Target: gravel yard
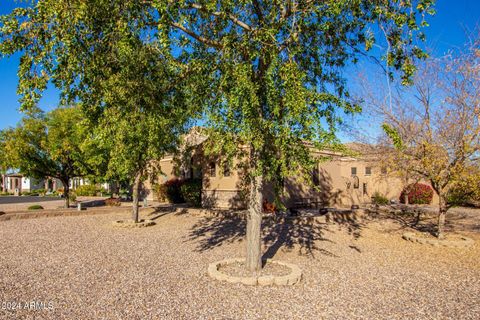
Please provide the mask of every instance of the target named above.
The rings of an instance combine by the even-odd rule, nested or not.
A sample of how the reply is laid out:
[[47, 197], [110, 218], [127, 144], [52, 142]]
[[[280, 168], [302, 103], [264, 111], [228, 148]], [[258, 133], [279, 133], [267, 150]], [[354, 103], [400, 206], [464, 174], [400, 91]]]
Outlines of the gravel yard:
[[[244, 255], [243, 223], [236, 219], [225, 219], [170, 213], [157, 216], [155, 226], [141, 229], [116, 229], [111, 227], [111, 221], [129, 217], [128, 213], [87, 216], [46, 218], [0, 222], [0, 285], [1, 319], [170, 319], [480, 319], [480, 233], [471, 231], [464, 232], [477, 241], [471, 249], [438, 248], [410, 243], [401, 239], [401, 233], [396, 222], [358, 221], [343, 219], [328, 224], [307, 220], [265, 225], [266, 255], [275, 259], [296, 263], [305, 273], [302, 282], [292, 287], [254, 287], [216, 282], [207, 277], [207, 267], [210, 262]], [[42, 302], [54, 308], [44, 310], [12, 310], [11, 302], [32, 302]]]

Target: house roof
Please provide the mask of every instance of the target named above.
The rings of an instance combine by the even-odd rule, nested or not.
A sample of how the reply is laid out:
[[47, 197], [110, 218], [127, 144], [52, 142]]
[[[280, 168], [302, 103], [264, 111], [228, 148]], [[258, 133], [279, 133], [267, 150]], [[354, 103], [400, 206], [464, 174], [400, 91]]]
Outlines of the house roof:
[[12, 174], [7, 174], [4, 176], [9, 177], [15, 177], [19, 178], [24, 177], [24, 175], [20, 173], [10, 173]]

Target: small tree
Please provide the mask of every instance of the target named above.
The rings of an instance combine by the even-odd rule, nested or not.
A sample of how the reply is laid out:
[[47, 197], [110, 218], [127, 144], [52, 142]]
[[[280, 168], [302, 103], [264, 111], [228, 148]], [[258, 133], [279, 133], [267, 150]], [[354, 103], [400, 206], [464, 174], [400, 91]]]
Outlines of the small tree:
[[25, 116], [16, 128], [5, 129], [2, 133], [4, 150], [7, 160], [8, 167], [18, 169], [24, 174], [37, 178], [53, 177], [58, 179], [62, 182], [64, 190], [65, 207], [68, 208], [70, 196], [69, 182], [72, 177], [81, 177], [95, 173], [94, 168], [89, 161], [98, 150], [90, 148], [85, 150], [84, 144], [89, 138], [89, 129], [83, 119], [80, 109], [76, 107], [56, 109], [46, 114], [41, 113], [34, 116]]
[[394, 104], [382, 103], [377, 100], [373, 103], [375, 110], [383, 116], [384, 122], [383, 127], [394, 147], [394, 155], [397, 165], [403, 166], [403, 170], [411, 172], [430, 182], [439, 199], [438, 228], [437, 237], [444, 237], [445, 216], [448, 209], [458, 202], [448, 200], [454, 189], [456, 194], [474, 194], [479, 185], [480, 177], [477, 173], [480, 144], [480, 90], [480, 63], [479, 39], [477, 38], [464, 52], [449, 55], [440, 59], [431, 60], [422, 67], [415, 80], [415, 84], [410, 90], [397, 90], [392, 93]]

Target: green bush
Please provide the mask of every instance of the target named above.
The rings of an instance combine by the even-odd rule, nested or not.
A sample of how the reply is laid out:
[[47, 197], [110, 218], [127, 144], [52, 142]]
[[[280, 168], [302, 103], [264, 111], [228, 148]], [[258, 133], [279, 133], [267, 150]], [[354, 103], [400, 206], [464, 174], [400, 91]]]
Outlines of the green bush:
[[102, 188], [98, 188], [97, 186], [93, 185], [81, 185], [75, 189], [75, 194], [76, 192], [77, 196], [96, 196], [101, 193], [106, 193], [106, 191]]
[[181, 186], [183, 185], [183, 181], [175, 178], [173, 178], [164, 183], [164, 185], [166, 189], [166, 195], [169, 202], [175, 204], [180, 203], [184, 203], [185, 199], [183, 198], [181, 190]]
[[188, 180], [183, 183], [180, 188], [181, 192], [181, 194], [186, 203], [192, 206], [197, 207], [201, 207], [201, 199], [202, 185], [202, 181], [199, 179], [191, 179], [193, 180]]
[[32, 205], [28, 207], [28, 210], [43, 210], [44, 208], [40, 205], [36, 204], [38, 205]]
[[373, 194], [372, 199], [372, 203], [374, 204], [381, 205], [385, 205], [389, 204], [389, 199], [377, 191]]

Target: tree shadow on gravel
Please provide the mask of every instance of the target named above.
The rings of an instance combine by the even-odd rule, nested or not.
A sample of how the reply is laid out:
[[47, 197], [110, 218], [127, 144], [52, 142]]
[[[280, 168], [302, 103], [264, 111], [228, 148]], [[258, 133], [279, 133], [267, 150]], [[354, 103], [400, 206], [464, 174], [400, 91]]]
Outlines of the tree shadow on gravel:
[[[437, 216], [435, 212], [425, 212], [420, 209], [410, 208], [412, 210], [392, 211], [375, 214], [378, 219], [386, 219], [393, 220], [397, 225], [396, 227], [389, 230], [386, 232], [397, 232], [412, 229], [421, 232], [428, 233], [435, 235], [437, 231]], [[445, 231], [450, 232], [463, 231], [480, 232], [480, 225], [468, 215], [464, 213], [452, 212], [448, 212], [447, 215], [445, 225]]]
[[[335, 243], [326, 237], [329, 233], [333, 233], [337, 230], [345, 231], [355, 239], [359, 238], [365, 223], [351, 212], [331, 213], [321, 216], [302, 216], [292, 217], [281, 215], [264, 217], [262, 224], [262, 234], [263, 244], [267, 248], [262, 259], [273, 258], [280, 249], [297, 250], [300, 254], [315, 257], [316, 253], [336, 258], [335, 254], [321, 247], [322, 242]], [[227, 243], [239, 242], [245, 240], [246, 222], [244, 217], [245, 211], [226, 216], [206, 217], [202, 218], [192, 227], [187, 240], [198, 242], [197, 250], [201, 252], [215, 248]]]

